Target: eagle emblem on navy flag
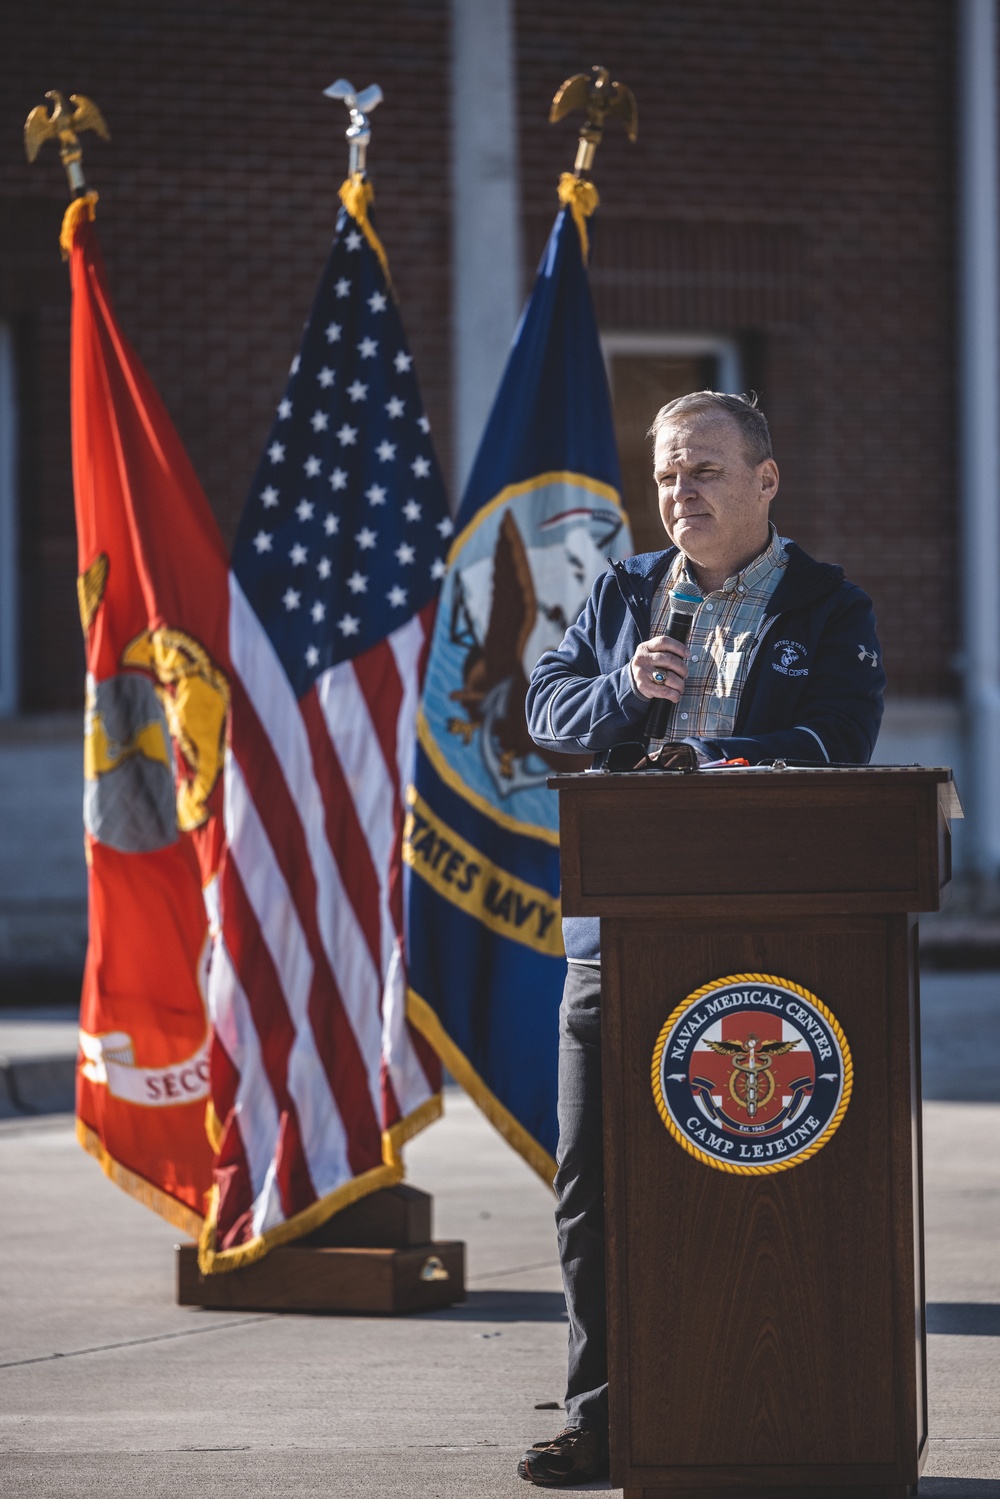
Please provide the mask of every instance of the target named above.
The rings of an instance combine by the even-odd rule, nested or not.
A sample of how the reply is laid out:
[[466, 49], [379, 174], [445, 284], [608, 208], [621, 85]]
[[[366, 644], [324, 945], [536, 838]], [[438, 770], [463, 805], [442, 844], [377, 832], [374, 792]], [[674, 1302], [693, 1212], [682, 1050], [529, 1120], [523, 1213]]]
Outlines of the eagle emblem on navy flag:
[[492, 543], [490, 551], [470, 548], [471, 560], [459, 554], [443, 600], [452, 647], [461, 653], [461, 685], [448, 693], [455, 710], [447, 720], [447, 732], [466, 746], [478, 745], [482, 766], [496, 793], [505, 798], [516, 792], [543, 786], [552, 769], [565, 771], [590, 765], [590, 757], [559, 754], [536, 747], [528, 733], [524, 704], [531, 671], [543, 652], [555, 648], [585, 607], [594, 578], [604, 569], [606, 556], [625, 527], [621, 512], [606, 504], [564, 505], [567, 485], [547, 485], [537, 492], [552, 513], [539, 512], [526, 534], [512, 505], [504, 507], [495, 527], [488, 526]]

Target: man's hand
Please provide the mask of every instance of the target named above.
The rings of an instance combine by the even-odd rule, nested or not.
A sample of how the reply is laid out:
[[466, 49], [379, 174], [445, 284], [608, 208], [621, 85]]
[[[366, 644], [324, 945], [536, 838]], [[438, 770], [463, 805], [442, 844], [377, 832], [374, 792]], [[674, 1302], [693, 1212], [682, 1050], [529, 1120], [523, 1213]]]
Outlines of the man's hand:
[[665, 635], [659, 635], [639, 645], [630, 663], [630, 673], [635, 690], [645, 699], [662, 698], [675, 703], [679, 701], [688, 673], [687, 663], [689, 654], [687, 646]]

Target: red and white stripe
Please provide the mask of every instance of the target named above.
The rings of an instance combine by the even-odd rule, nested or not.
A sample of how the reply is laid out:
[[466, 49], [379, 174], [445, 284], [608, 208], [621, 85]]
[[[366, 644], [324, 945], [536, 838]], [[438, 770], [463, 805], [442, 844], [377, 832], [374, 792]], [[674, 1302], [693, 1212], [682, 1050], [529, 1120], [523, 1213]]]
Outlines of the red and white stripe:
[[223, 1132], [217, 1163], [216, 1252], [240, 1250], [310, 1208], [384, 1162], [382, 1133], [408, 1118], [440, 1090], [440, 1063], [405, 1018], [401, 836], [421, 678], [433, 621], [433, 603], [356, 660], [330, 668], [298, 701], [266, 632], [231, 574], [232, 737], [225, 770], [226, 846], [219, 875], [221, 929], [216, 936], [209, 986], [213, 1023], [213, 1101]]

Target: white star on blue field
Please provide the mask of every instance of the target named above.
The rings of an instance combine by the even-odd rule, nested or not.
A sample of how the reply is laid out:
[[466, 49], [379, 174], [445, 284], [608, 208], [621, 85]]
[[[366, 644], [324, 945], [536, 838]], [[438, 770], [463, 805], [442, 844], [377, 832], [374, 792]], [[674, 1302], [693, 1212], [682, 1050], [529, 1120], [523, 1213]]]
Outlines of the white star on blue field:
[[399, 313], [377, 256], [351, 218], [342, 209], [333, 246], [244, 510], [232, 555], [232, 570], [272, 641], [298, 697], [303, 696], [321, 672], [372, 647], [432, 600], [439, 592], [453, 526]]

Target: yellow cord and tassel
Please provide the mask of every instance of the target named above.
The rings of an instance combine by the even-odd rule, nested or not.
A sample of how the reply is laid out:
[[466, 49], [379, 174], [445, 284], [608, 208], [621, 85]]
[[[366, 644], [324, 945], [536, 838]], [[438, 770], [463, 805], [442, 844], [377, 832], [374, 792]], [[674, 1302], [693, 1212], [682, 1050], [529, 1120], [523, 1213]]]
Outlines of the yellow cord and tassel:
[[213, 1102], [210, 1098], [206, 1105], [205, 1121], [204, 1122], [206, 1135], [213, 1152], [217, 1155], [220, 1149], [224, 1132], [224, 1127], [216, 1112]]
[[583, 262], [587, 264], [589, 257], [589, 240], [586, 221], [600, 204], [597, 190], [591, 182], [570, 172], [564, 172], [560, 178], [558, 186], [558, 196], [560, 203], [569, 207], [580, 237]]
[[60, 245], [63, 259], [68, 260], [72, 249], [77, 229], [84, 220], [94, 221], [98, 195], [96, 191], [89, 191], [84, 195], [72, 200], [65, 211], [60, 234]]
[[388, 284], [391, 288], [391, 279], [387, 257], [383, 246], [368, 217], [368, 211], [374, 199], [374, 190], [362, 173], [354, 173], [345, 180], [339, 191], [340, 200], [347, 212], [359, 226], [370, 246], [377, 256]]

